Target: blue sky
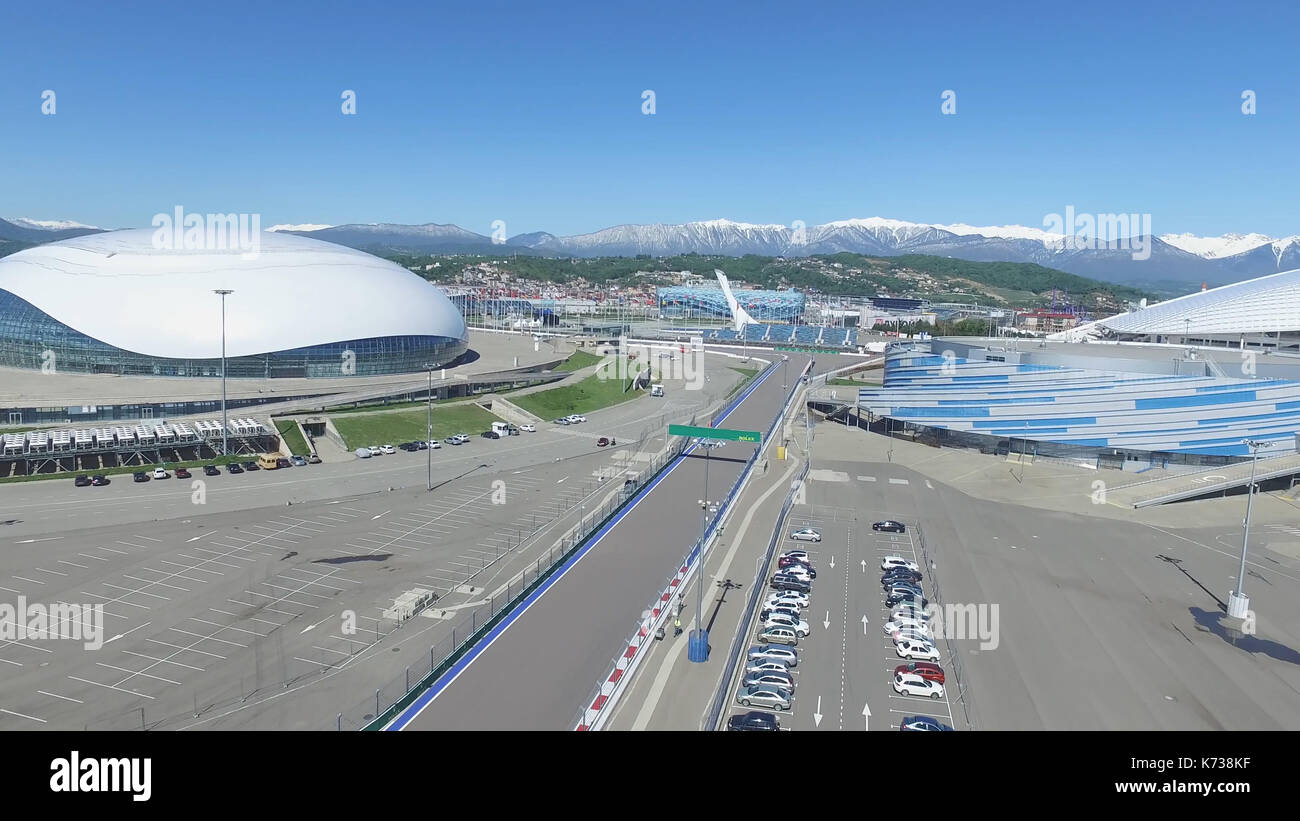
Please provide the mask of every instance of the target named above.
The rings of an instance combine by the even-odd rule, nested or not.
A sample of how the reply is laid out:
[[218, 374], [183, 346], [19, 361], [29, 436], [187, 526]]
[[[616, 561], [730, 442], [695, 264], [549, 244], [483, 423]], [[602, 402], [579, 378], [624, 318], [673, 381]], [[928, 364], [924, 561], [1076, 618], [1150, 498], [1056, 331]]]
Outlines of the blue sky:
[[[673, 222], [717, 218], [783, 224], [875, 216], [927, 222], [1042, 226], [1043, 215], [1062, 211], [1151, 213], [1154, 232], [1299, 234], [1300, 99], [1293, 43], [1300, 10], [1282, 4], [1193, 12], [1181, 3], [819, 3], [257, 3], [74, 4], [57, 13], [35, 3], [7, 8], [0, 73], [0, 216], [77, 220], [106, 227], [147, 226], [152, 215], [180, 205], [191, 211], [256, 213], [273, 223], [452, 222], [487, 235], [494, 219], [505, 219], [509, 235], [538, 230], [571, 235], [625, 222]], [[942, 116], [940, 94], [950, 88], [957, 94], [957, 114]], [[339, 112], [344, 88], [357, 92], [357, 116]], [[1256, 91], [1258, 114], [1241, 114], [1242, 90]], [[45, 88], [57, 92], [57, 114], [39, 112]], [[645, 88], [656, 92], [656, 114], [640, 113]]]

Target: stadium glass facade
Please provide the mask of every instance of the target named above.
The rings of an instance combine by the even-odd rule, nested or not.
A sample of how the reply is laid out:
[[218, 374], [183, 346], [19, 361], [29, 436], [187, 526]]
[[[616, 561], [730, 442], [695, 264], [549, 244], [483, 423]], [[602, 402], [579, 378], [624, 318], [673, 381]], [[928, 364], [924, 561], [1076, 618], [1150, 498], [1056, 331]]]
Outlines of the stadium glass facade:
[[[182, 359], [151, 356], [120, 349], [88, 336], [55, 319], [10, 292], [0, 289], [0, 366], [72, 373], [191, 377], [220, 377], [221, 359]], [[450, 365], [467, 351], [466, 341], [447, 337], [406, 335], [350, 340], [226, 359], [228, 378], [301, 378], [381, 375], [422, 371], [427, 362], [439, 367]]]
[[[670, 286], [657, 289], [657, 299], [660, 313], [665, 316], [678, 317], [688, 316], [725, 318], [731, 315], [725, 298], [720, 288], [681, 286]], [[755, 320], [775, 322], [795, 322], [803, 315], [806, 305], [805, 295], [797, 291], [732, 290], [740, 307], [744, 308]]]

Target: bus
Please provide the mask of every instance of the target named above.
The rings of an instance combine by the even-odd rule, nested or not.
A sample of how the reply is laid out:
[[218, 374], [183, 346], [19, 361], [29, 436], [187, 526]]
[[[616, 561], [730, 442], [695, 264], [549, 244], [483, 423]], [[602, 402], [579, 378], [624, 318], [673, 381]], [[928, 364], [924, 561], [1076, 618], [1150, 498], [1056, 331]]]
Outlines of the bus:
[[264, 453], [259, 455], [257, 461], [260, 468], [266, 470], [275, 470], [278, 466], [277, 462], [278, 454], [268, 454]]

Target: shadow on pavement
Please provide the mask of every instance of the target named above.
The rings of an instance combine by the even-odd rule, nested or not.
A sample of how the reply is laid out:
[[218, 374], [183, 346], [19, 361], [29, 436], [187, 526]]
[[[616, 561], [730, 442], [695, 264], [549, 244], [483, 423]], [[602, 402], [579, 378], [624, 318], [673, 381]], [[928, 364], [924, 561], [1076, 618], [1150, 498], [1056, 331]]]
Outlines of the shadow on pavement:
[[1198, 631], [1212, 633], [1237, 648], [1253, 654], [1262, 654], [1278, 660], [1300, 665], [1300, 652], [1274, 641], [1243, 633], [1240, 629], [1233, 625], [1234, 619], [1225, 623], [1226, 616], [1222, 613], [1191, 607], [1189, 611], [1195, 619]]

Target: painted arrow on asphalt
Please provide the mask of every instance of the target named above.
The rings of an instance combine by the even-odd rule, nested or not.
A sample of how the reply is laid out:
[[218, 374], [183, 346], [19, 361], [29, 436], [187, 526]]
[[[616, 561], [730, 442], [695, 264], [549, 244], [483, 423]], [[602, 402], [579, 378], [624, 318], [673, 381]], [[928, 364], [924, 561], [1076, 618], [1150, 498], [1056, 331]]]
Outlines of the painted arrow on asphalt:
[[862, 714], [864, 717], [864, 730], [869, 731], [869, 719], [871, 715], [871, 712], [868, 705], [864, 703], [864, 709]]
[[829, 565], [831, 569], [835, 569], [835, 560], [833, 555], [831, 556]]
[[829, 617], [829, 611], [827, 611], [826, 616], [824, 622], [824, 629], [828, 630], [830, 622]]
[[862, 560], [861, 564], [862, 568], [862, 572], [866, 573], [866, 564], [865, 560]]
[[867, 629], [868, 619], [866, 615], [863, 615], [861, 620], [864, 630], [864, 636], [867, 635]]
[[818, 700], [816, 710], [813, 715], [814, 718], [815, 726], [819, 726], [823, 716], [820, 711], [821, 705], [821, 696], [818, 696]]

